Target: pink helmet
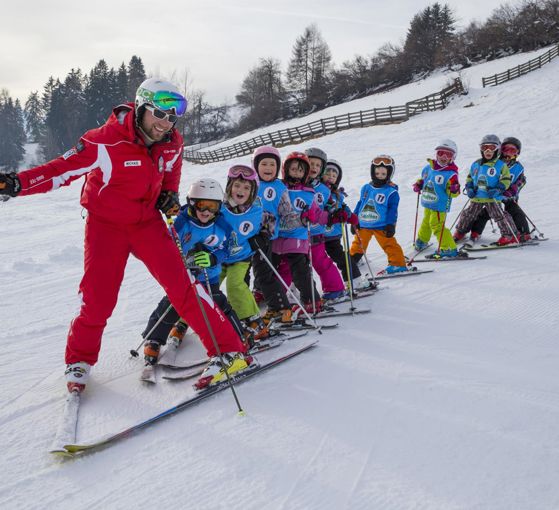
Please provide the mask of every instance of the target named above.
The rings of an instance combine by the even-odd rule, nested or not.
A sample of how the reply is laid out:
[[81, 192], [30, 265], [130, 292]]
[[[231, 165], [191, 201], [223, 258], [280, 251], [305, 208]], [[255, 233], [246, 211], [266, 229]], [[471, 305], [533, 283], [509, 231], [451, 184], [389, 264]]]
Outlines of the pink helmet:
[[[254, 150], [252, 157], [252, 164], [254, 168], [258, 171], [258, 166], [261, 160], [265, 158], [272, 158], [276, 161], [277, 165], [277, 171], [278, 173], [281, 167], [281, 157], [279, 151], [275, 147], [271, 146], [263, 146]], [[277, 178], [277, 172], [276, 174], [275, 178]]]

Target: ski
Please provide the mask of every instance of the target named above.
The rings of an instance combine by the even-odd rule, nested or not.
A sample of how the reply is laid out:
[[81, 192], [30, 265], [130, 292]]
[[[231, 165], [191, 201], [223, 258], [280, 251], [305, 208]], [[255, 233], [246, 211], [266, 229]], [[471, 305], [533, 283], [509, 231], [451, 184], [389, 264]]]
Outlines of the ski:
[[[76, 456], [89, 452], [95, 451], [112, 444], [123, 438], [128, 437], [133, 433], [171, 415], [190, 407], [207, 398], [228, 388], [228, 383], [224, 382], [196, 391], [194, 395], [188, 398], [182, 402], [146, 420], [131, 426], [117, 433], [109, 435], [92, 442], [85, 444], [78, 444], [73, 442], [65, 444], [63, 448], [69, 456]], [[318, 343], [318, 339], [314, 339], [308, 343], [286, 354], [259, 365], [251, 370], [239, 373], [231, 377], [232, 381], [238, 384], [254, 376], [278, 365], [312, 348]]]
[[273, 323], [270, 329], [274, 330], [283, 331], [293, 331], [310, 330], [333, 329], [338, 327], [340, 325], [337, 323], [321, 324], [316, 326], [306, 321], [306, 319], [302, 320], [299, 319], [290, 323]]
[[356, 309], [345, 311], [340, 311], [336, 310], [332, 311], [326, 311], [318, 312], [317, 314], [311, 315], [314, 319], [327, 319], [331, 317], [351, 316], [361, 314], [366, 314], [371, 312], [371, 308], [364, 308], [360, 309]]
[[[310, 331], [304, 331], [290, 335], [281, 333], [272, 337], [258, 341], [248, 352], [252, 355], [256, 355], [259, 353], [275, 348], [283, 344], [287, 341], [302, 337], [307, 335]], [[195, 367], [190, 367], [185, 370], [174, 370], [171, 372], [162, 376], [162, 378], [166, 380], [179, 381], [189, 379], [201, 374], [205, 367], [203, 366], [193, 366]], [[172, 367], [176, 369], [177, 367]]]
[[[386, 274], [376, 275], [373, 279], [378, 280], [402, 277], [417, 275], [433, 272], [435, 271], [433, 269], [427, 270], [423, 270], [415, 268], [411, 268], [405, 272], [399, 272], [390, 274]], [[372, 280], [372, 277], [368, 276], [369, 280]]]
[[501, 246], [496, 243], [484, 244], [472, 246], [473, 245], [465, 244], [463, 247], [463, 249], [469, 252], [507, 249], [520, 248], [526, 246], [536, 246], [540, 243], [533, 241], [529, 241], [529, 242], [509, 244]]
[[197, 367], [205, 364], [209, 362], [209, 358], [205, 357], [206, 358], [202, 358], [190, 361], [183, 365], [167, 363], [162, 363], [158, 362], [157, 365], [163, 367], [167, 369], [183, 369]]
[[66, 444], [75, 442], [76, 436], [78, 418], [80, 401], [80, 392], [74, 391], [68, 395], [65, 404], [62, 419], [60, 423], [54, 440], [50, 452], [55, 455], [63, 457], [67, 457], [72, 455], [64, 448]]
[[[377, 293], [380, 289], [376, 285], [375, 288], [368, 289], [361, 291], [354, 291], [353, 296], [353, 300], [372, 296]], [[348, 294], [339, 299], [333, 300], [324, 300], [324, 305], [328, 306], [328, 307], [343, 303], [351, 302], [351, 299], [348, 292]]]
[[413, 263], [434, 262], [442, 262], [461, 261], [478, 260], [487, 258], [487, 256], [460, 256], [456, 257], [436, 257], [417, 259]]
[[414, 261], [417, 256], [432, 246], [434, 244], [429, 242], [423, 248], [419, 249], [420, 250], [414, 248], [413, 252], [407, 255], [405, 255], [405, 259], [408, 264], [410, 264]]

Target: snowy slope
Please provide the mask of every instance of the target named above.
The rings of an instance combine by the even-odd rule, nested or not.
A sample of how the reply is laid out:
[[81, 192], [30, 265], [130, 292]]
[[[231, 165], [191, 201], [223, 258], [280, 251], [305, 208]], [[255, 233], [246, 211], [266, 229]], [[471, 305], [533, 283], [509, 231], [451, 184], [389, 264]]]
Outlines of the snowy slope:
[[329, 117], [378, 108], [402, 105], [408, 102], [437, 92], [450, 84], [458, 75], [466, 88], [472, 87], [481, 88], [482, 78], [505, 71], [537, 57], [550, 50], [551, 46], [531, 52], [517, 54], [492, 61], [478, 64], [458, 72], [448, 71], [437, 71], [426, 79], [411, 83], [383, 93], [378, 93], [321, 110], [303, 117], [292, 119], [244, 133], [234, 138], [228, 139], [206, 150], [213, 150], [223, 147], [270, 132], [299, 126]]
[[[395, 156], [401, 197], [397, 238], [406, 246], [412, 238], [416, 201], [409, 187], [440, 137], [452, 137], [458, 144], [462, 181], [472, 160], [478, 156], [478, 140], [488, 132], [519, 137], [525, 145], [522, 155], [529, 181], [520, 203], [550, 240], [538, 246], [488, 254], [487, 260], [435, 265], [436, 273], [383, 283], [384, 290], [361, 304], [373, 307], [371, 315], [340, 319], [341, 328], [323, 334], [316, 349], [237, 388], [247, 417], [239, 417], [228, 391], [103, 451], [74, 461], [58, 463], [47, 454], [63, 404], [63, 354], [67, 327], [77, 307], [76, 290], [81, 274], [83, 231], [78, 184], [47, 195], [14, 199], [0, 205], [0, 344], [4, 350], [1, 359], [0, 431], [5, 439], [0, 508], [138, 508], [361, 509], [559, 509], [559, 435], [559, 395], [557, 339], [559, 290], [557, 203], [548, 194], [559, 187], [557, 134], [559, 59], [529, 75], [489, 90], [472, 81], [469, 96], [455, 100], [447, 110], [424, 114], [402, 124], [341, 132], [312, 142], [343, 163], [351, 205], [367, 179], [370, 157], [382, 151]], [[105, 333], [102, 353], [83, 402], [79, 439], [88, 440], [143, 419], [179, 401], [189, 383], [163, 383], [144, 389], [137, 380], [140, 364], [128, 356], [161, 292], [141, 264], [131, 258], [117, 307]], [[198, 176], [212, 176], [223, 181], [229, 162], [205, 166], [186, 165], [180, 193]], [[371, 263], [379, 269], [386, 263], [377, 246], [369, 247]], [[454, 204], [450, 217], [453, 221], [465, 201], [461, 196]], [[187, 347], [195, 358], [201, 351], [193, 342]], [[282, 153], [305, 148], [307, 144], [282, 149]], [[487, 228], [487, 240], [496, 237]]]

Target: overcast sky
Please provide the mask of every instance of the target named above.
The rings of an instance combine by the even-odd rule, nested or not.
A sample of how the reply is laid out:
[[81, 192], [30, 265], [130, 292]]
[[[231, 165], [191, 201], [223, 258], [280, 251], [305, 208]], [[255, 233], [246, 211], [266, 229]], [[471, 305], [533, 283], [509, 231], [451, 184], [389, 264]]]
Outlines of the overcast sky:
[[[206, 99], [215, 104], [225, 101], [232, 102], [246, 73], [262, 57], [277, 57], [286, 69], [294, 41], [309, 24], [316, 22], [331, 50], [334, 63], [338, 65], [357, 54], [365, 55], [374, 54], [385, 42], [402, 43], [412, 16], [434, 2], [419, 0], [283, 0], [276, 2], [249, 0], [167, 0], [158, 2], [153, 0], [92, 0], [85, 2], [53, 0], [20, 0], [3, 3], [0, 21], [0, 88], [7, 88], [10, 94], [24, 102], [31, 90], [41, 90], [50, 75], [63, 80], [72, 67], [88, 72], [102, 57], [115, 69], [135, 54], [142, 58], [148, 74], [169, 76], [174, 72], [182, 76], [187, 69], [193, 79], [193, 87], [206, 91]], [[448, 1], [457, 18], [459, 26], [465, 26], [473, 20], [485, 21], [494, 9], [503, 4], [503, 0]]]

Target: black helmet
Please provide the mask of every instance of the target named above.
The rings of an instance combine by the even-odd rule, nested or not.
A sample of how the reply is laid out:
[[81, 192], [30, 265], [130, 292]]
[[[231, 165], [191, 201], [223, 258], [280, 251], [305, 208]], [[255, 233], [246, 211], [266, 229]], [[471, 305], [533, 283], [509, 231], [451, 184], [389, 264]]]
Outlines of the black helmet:
[[502, 145], [506, 145], [507, 144], [515, 146], [518, 150], [519, 155], [520, 154], [522, 145], [520, 140], [518, 138], [512, 137], [507, 137], [502, 141]]

